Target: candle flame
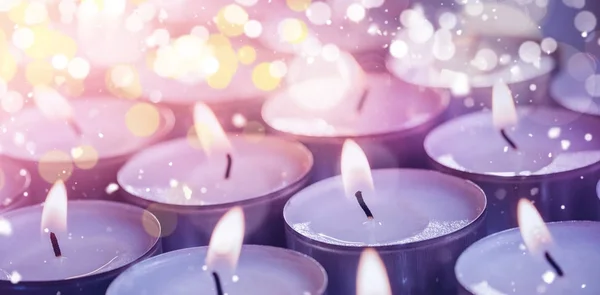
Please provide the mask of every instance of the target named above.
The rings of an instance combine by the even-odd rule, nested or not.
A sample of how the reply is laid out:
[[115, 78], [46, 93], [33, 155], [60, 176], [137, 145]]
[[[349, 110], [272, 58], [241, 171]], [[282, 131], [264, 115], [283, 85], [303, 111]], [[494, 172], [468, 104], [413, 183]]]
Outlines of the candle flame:
[[526, 199], [519, 200], [517, 212], [519, 228], [523, 239], [526, 246], [530, 252], [535, 254], [545, 251], [552, 241], [551, 235], [542, 218], [532, 203]]
[[57, 233], [66, 231], [67, 227], [67, 203], [68, 201], [66, 188], [64, 182], [59, 179], [50, 190], [43, 206], [41, 221], [41, 227], [42, 233], [52, 232]]
[[288, 86], [288, 93], [296, 105], [308, 110], [324, 111], [331, 110], [338, 107], [344, 102], [351, 100], [358, 100], [366, 87], [366, 80], [364, 72], [353, 56], [346, 52], [340, 52], [335, 60], [328, 59], [324, 57], [317, 57], [308, 61], [303, 57], [298, 57], [290, 63], [288, 74], [286, 75]]
[[240, 254], [243, 241], [245, 228], [244, 221], [244, 214], [242, 208], [237, 206], [228, 211], [219, 221], [215, 227], [209, 243], [206, 263], [209, 268], [214, 269], [221, 263], [226, 263], [231, 270], [235, 270]]
[[55, 90], [49, 87], [43, 86], [37, 86], [33, 92], [33, 96], [35, 103], [44, 116], [51, 119], [59, 119], [68, 120], [72, 119], [73, 115], [73, 111], [72, 107], [66, 98], [59, 93]]
[[373, 181], [370, 166], [367, 158], [364, 152], [356, 142], [352, 140], [346, 140], [343, 145], [341, 159], [341, 174], [346, 195], [350, 197], [354, 195], [357, 191], [369, 191], [373, 189]]
[[371, 248], [367, 248], [361, 254], [358, 268], [356, 292], [357, 295], [390, 295], [392, 294], [387, 272], [385, 266], [377, 252]]
[[218, 120], [212, 110], [204, 103], [196, 103], [194, 107], [194, 126], [197, 137], [204, 150], [209, 154], [215, 151], [226, 153], [230, 152], [231, 146], [226, 134], [222, 128]]
[[513, 97], [509, 88], [506, 83], [499, 81], [494, 84], [492, 94], [492, 107], [493, 123], [496, 128], [502, 129], [514, 126], [518, 121], [518, 119]]

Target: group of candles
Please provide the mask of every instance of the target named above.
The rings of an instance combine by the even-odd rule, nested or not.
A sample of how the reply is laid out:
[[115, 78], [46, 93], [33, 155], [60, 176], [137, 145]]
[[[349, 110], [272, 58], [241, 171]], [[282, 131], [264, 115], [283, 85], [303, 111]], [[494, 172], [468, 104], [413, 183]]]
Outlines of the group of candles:
[[[519, 76], [507, 67], [490, 76], [476, 75], [468, 86], [473, 88], [475, 104], [492, 107], [472, 112], [456, 107], [457, 89], [464, 91], [461, 76], [445, 77], [419, 74], [391, 56], [386, 65], [392, 74], [365, 72], [350, 53], [338, 50], [327, 57], [296, 58], [288, 64], [287, 84], [273, 93], [244, 91], [249, 81], [233, 79], [236, 85], [214, 93], [191, 95], [199, 89], [150, 73], [140, 73], [143, 84], [165, 90], [160, 104], [122, 100], [106, 96], [68, 101], [56, 90], [38, 86], [32, 94], [37, 106], [25, 109], [2, 121], [0, 180], [0, 294], [217, 294], [330, 294], [384, 295], [399, 294], [598, 294], [600, 286], [595, 276], [600, 270], [600, 256], [595, 244], [600, 241], [600, 183], [600, 117], [552, 107], [528, 104], [532, 82], [545, 79], [554, 66], [554, 60], [545, 54], [537, 67], [522, 65]], [[266, 124], [268, 133], [226, 133], [250, 119]], [[261, 42], [282, 52], [298, 50], [269, 39]], [[356, 40], [345, 38], [339, 48], [354, 48]]]

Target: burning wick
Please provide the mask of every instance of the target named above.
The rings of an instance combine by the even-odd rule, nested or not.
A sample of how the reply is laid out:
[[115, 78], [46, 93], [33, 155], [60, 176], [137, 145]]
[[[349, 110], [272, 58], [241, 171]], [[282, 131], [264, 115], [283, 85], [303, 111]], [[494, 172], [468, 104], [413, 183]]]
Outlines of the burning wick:
[[215, 283], [217, 294], [218, 295], [222, 295], [224, 294], [220, 279], [219, 275], [215, 272], [212, 272], [212, 275]]
[[229, 179], [231, 171], [232, 162], [232, 158], [231, 154], [228, 153], [226, 156], [227, 160], [227, 162], [225, 174], [224, 178], [227, 179]]
[[369, 89], [365, 89], [357, 105], [356, 111], [360, 113], [361, 112], [363, 108], [369, 93]]
[[69, 119], [68, 121], [67, 119], [67, 124], [68, 124], [75, 134], [76, 136], [81, 137], [83, 133], [81, 127], [73, 119]]
[[361, 191], [357, 191], [355, 194], [355, 196], [360, 206], [369, 220], [371, 220], [374, 218], [372, 213], [371, 211], [366, 204], [363, 198], [362, 193]]
[[509, 145], [510, 145], [512, 149], [517, 150], [517, 147], [514, 141], [509, 138], [504, 129], [500, 129], [500, 132], [502, 136]]
[[544, 253], [545, 258], [548, 262], [554, 269], [558, 276], [562, 277], [564, 276], [564, 272], [563, 271], [556, 261], [553, 258], [548, 251]]
[[60, 247], [57, 238], [55, 234], [56, 233], [50, 232], [50, 239], [54, 253], [55, 257], [60, 257], [62, 256]]

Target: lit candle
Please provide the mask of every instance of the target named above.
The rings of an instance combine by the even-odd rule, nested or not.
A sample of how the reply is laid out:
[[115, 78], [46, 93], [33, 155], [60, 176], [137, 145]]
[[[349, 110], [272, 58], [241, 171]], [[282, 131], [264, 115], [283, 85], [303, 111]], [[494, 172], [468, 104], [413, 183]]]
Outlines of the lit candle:
[[284, 245], [283, 206], [290, 196], [306, 184], [312, 165], [312, 155], [304, 146], [298, 143], [268, 136], [250, 135], [226, 135], [220, 127], [214, 115], [206, 105], [199, 103], [195, 106], [196, 136], [178, 139], [153, 146], [134, 156], [118, 173], [118, 182], [124, 190], [126, 201], [149, 209], [157, 214], [163, 225], [165, 237], [162, 243], [167, 250], [206, 245], [217, 221], [227, 210], [238, 204], [246, 211], [246, 242], [257, 244]]
[[347, 140], [342, 155], [342, 175], [318, 182], [304, 189], [291, 198], [284, 209], [288, 247], [314, 258], [322, 264], [329, 274], [329, 294], [355, 294], [356, 271], [361, 251], [366, 247], [374, 248], [380, 253], [389, 273], [391, 288], [394, 294], [447, 294], [455, 291], [456, 283], [453, 272], [454, 263], [461, 251], [484, 234], [483, 223], [486, 200], [482, 191], [470, 182], [433, 171], [402, 169], [388, 169], [370, 170], [366, 157], [357, 144]]
[[359, 142], [366, 152], [373, 168], [389, 168], [403, 166], [420, 168], [426, 166], [426, 156], [421, 145], [426, 133], [440, 122], [449, 102], [448, 98], [427, 90], [422, 92], [404, 87], [402, 83], [385, 74], [365, 74], [349, 54], [343, 52], [335, 59], [316, 58], [313, 63], [307, 63], [303, 58], [292, 63], [288, 72], [288, 87], [268, 100], [263, 107], [262, 114], [264, 120], [272, 130], [278, 134], [299, 140], [309, 147], [315, 158], [314, 180], [318, 180], [339, 174], [339, 163], [335, 162], [339, 156], [344, 140], [349, 138]]
[[[520, 105], [548, 103], [547, 91], [552, 72], [556, 65], [552, 55], [557, 48], [541, 48], [539, 41], [532, 41], [532, 36], [513, 36], [518, 30], [504, 30], [505, 26], [497, 26], [495, 22], [481, 21], [481, 16], [465, 18], [446, 12], [446, 19], [440, 18], [441, 28], [435, 31], [432, 24], [425, 16], [423, 11], [412, 9], [402, 13], [401, 21], [406, 28], [398, 32], [396, 40], [392, 41], [387, 64], [388, 70], [402, 80], [419, 87], [433, 88], [450, 93], [453, 97], [450, 109], [451, 114], [455, 116], [491, 107], [491, 91], [495, 81], [502, 80], [507, 83], [515, 95], [516, 102]], [[488, 4], [476, 3], [488, 11], [482, 15], [499, 14], [521, 24], [525, 21], [520, 14], [517, 19], [505, 10]], [[520, 27], [529, 29], [534, 22], [528, 22]], [[489, 29], [481, 29], [482, 25]], [[499, 27], [492, 31], [491, 27]], [[533, 30], [538, 30], [534, 25]]]
[[327, 284], [327, 274], [317, 262], [305, 255], [285, 249], [265, 246], [249, 245], [242, 245], [244, 234], [244, 217], [241, 207], [234, 207], [220, 219], [211, 238], [209, 246], [183, 249], [164, 254], [134, 265], [117, 278], [108, 289], [107, 295], [143, 294], [149, 295], [160, 294], [180, 294], [249, 295], [258, 294], [263, 295], [278, 294], [302, 295], [306, 294], [323, 295]]
[[445, 123], [430, 133], [425, 141], [425, 149], [436, 169], [476, 182], [485, 191], [490, 203], [489, 210], [488, 229], [493, 232], [516, 226], [516, 206], [519, 198], [526, 197], [537, 203], [545, 219], [552, 221], [576, 219], [596, 219], [600, 214], [600, 208], [596, 191], [597, 176], [600, 169], [600, 136], [597, 131], [600, 119], [564, 110], [544, 107], [520, 107], [515, 109], [510, 91], [504, 83], [499, 82], [494, 86], [493, 113], [483, 112], [466, 115]]
[[222, 35], [215, 34], [207, 36], [208, 41], [189, 33], [175, 38], [171, 44], [157, 48], [155, 60], [149, 66], [145, 63], [137, 67], [144, 96], [154, 102], [163, 104], [174, 110], [177, 120], [175, 135], [185, 135], [193, 124], [192, 112], [195, 102], [203, 102], [212, 108], [224, 128], [229, 131], [237, 131], [244, 130], [249, 122], [261, 122], [260, 109], [269, 92], [277, 88], [279, 84], [271, 85], [263, 85], [264, 80], [279, 81], [283, 74], [262, 73], [259, 67], [269, 69], [276, 68], [273, 63], [285, 66], [285, 56], [260, 48], [247, 39], [230, 39]]
[[28, 190], [31, 182], [31, 177], [28, 171], [12, 164], [8, 163], [2, 163], [0, 166], [0, 213], [4, 212], [27, 205], [30, 199]]
[[70, 103], [53, 89], [37, 87], [33, 94], [39, 108], [27, 108], [0, 123], [6, 132], [0, 133], [0, 141], [5, 157], [32, 172], [32, 189], [29, 193], [33, 201], [42, 202], [41, 198], [57, 179], [65, 180], [68, 188], [74, 191], [73, 198], [107, 198], [106, 187], [116, 181], [115, 175], [122, 164], [135, 152], [165, 137], [171, 129], [174, 121], [173, 115], [168, 109], [158, 108], [146, 103], [138, 103], [101, 97], [96, 99], [77, 100]]
[[68, 201], [65, 185], [59, 181], [51, 189], [43, 206], [35, 205], [0, 214], [0, 222], [5, 225], [0, 233], [0, 293], [8, 294], [104, 294], [108, 285], [119, 273], [132, 264], [161, 252], [159, 240], [160, 226], [157, 219], [148, 211], [129, 205], [96, 200], [78, 201]]
[[600, 240], [600, 223], [588, 221], [572, 221], [545, 223], [533, 205], [528, 200], [521, 200], [518, 207], [519, 227], [494, 234], [483, 239], [470, 246], [459, 258], [456, 265], [456, 276], [466, 294], [549, 294], [598, 294], [600, 290], [597, 275], [600, 270], [600, 257], [596, 248]]

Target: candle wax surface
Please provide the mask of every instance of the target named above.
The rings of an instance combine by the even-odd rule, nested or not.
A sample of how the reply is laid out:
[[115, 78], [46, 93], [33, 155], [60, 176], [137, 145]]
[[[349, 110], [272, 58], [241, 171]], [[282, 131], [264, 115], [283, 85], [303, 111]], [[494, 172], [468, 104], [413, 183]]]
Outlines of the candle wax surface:
[[[14, 115], [14, 120], [9, 118], [3, 121], [0, 126], [4, 132], [0, 132], [0, 150], [11, 157], [30, 160], [38, 160], [43, 157], [49, 152], [62, 152], [68, 155], [77, 155], [76, 161], [90, 161], [129, 154], [151, 143], [156, 135], [164, 131], [170, 123], [164, 114], [161, 114], [157, 131], [153, 135], [146, 137], [139, 137], [134, 135], [127, 126], [126, 119], [128, 112], [135, 103], [122, 100], [103, 98], [79, 100], [70, 102], [73, 108], [74, 120], [83, 132], [83, 136], [79, 137], [65, 120], [45, 118], [43, 114], [36, 108], [28, 108]], [[152, 125], [156, 123], [154, 116], [139, 116], [135, 118], [138, 124]], [[82, 146], [91, 146], [96, 153], [86, 151]]]
[[470, 182], [433, 171], [401, 169], [380, 169], [372, 171], [375, 191], [369, 193], [363, 192], [363, 198], [375, 218], [369, 221], [353, 195], [346, 196], [341, 178], [337, 176], [316, 183], [304, 189], [292, 197], [284, 209], [284, 219], [298, 233], [309, 238], [326, 243], [348, 246], [376, 246], [404, 244], [431, 239], [448, 234], [463, 228], [479, 217], [485, 209], [485, 197], [482, 191]]
[[[277, 294], [303, 295], [310, 294], [317, 295], [323, 293], [326, 282], [324, 270], [312, 259], [302, 254], [285, 249], [264, 246], [244, 245], [238, 263], [235, 273], [219, 271], [224, 293], [231, 295], [247, 295], [258, 294], [262, 295]], [[179, 250], [166, 253], [144, 261], [133, 266], [116, 279], [108, 290], [107, 295], [140, 294], [148, 295], [159, 294], [183, 295], [188, 294], [217, 294], [211, 272], [205, 265], [207, 247], [198, 247]]]
[[487, 111], [466, 115], [443, 124], [430, 133], [425, 141], [425, 148], [429, 156], [440, 164], [456, 170], [479, 174], [494, 175], [509, 177], [519, 175], [545, 175], [578, 169], [600, 161], [600, 135], [598, 131], [600, 119], [564, 110], [541, 107], [517, 107], [519, 121], [515, 127], [506, 129], [506, 133], [517, 146], [518, 150], [512, 149], [493, 125], [491, 113]]
[[15, 210], [0, 215], [0, 220], [10, 223], [10, 234], [0, 232], [0, 280], [9, 280], [18, 274], [21, 281], [53, 281], [106, 272], [126, 265], [146, 254], [154, 245], [158, 239], [147, 232], [146, 228], [155, 235], [159, 232], [158, 221], [143, 214], [143, 209], [123, 204], [99, 201], [69, 201], [68, 206], [68, 232], [56, 233], [63, 257], [59, 258], [55, 257], [48, 233], [42, 233], [41, 224], [42, 206], [38, 205]]
[[200, 147], [196, 139], [179, 139], [154, 146], [137, 155], [128, 162], [118, 174], [119, 183], [130, 194], [149, 200], [162, 203], [184, 205], [201, 205], [222, 204], [260, 197], [279, 190], [298, 181], [310, 171], [312, 164], [312, 156], [304, 146], [297, 143], [266, 136], [228, 135], [233, 148], [230, 178], [225, 180], [226, 155], [218, 152], [207, 155]]
[[[279, 93], [266, 102], [262, 110], [263, 118], [271, 127], [279, 131], [308, 136], [326, 136], [333, 137], [369, 135], [391, 133], [416, 127], [434, 118], [444, 111], [448, 104], [448, 100], [429, 91], [423, 92], [408, 88], [401, 82], [388, 75], [380, 74], [369, 74], [366, 82], [368, 93], [361, 111], [356, 110], [363, 93], [362, 91], [346, 97], [340, 97], [338, 101], [327, 101], [333, 98], [323, 91], [323, 97], [314, 98], [313, 108], [309, 108], [309, 104], [295, 101], [294, 99], [302, 99], [301, 95], [292, 95], [287, 92], [290, 88]], [[321, 87], [327, 87], [325, 82]]]
[[[248, 65], [237, 63], [237, 68], [233, 73], [228, 84], [224, 87], [217, 88], [210, 85], [206, 80], [198, 79], [187, 79], [165, 78], [160, 76], [145, 64], [140, 65], [140, 77], [146, 97], [149, 97], [152, 102], [162, 102], [178, 104], [193, 104], [199, 101], [207, 103], [231, 102], [240, 100], [263, 99], [269, 92], [262, 90], [255, 86], [252, 79], [254, 67], [262, 62], [271, 62], [282, 59], [282, 56], [276, 54], [271, 51], [253, 47], [255, 49], [256, 59], [252, 64]], [[231, 40], [233, 50], [239, 50], [244, 45], [249, 43], [245, 38], [239, 41]]]
[[597, 248], [600, 243], [600, 223], [592, 222], [567, 221], [547, 224], [553, 239], [553, 244], [549, 250], [554, 259], [564, 272], [564, 277], [558, 277], [551, 267], [541, 254], [533, 255], [525, 248], [519, 229], [512, 229], [489, 236], [474, 244], [464, 252], [457, 261], [456, 270], [458, 280], [462, 285], [475, 294], [520, 294], [524, 295], [543, 294], [549, 295], [560, 294], [600, 294], [600, 281], [598, 277], [600, 270], [600, 255]]

